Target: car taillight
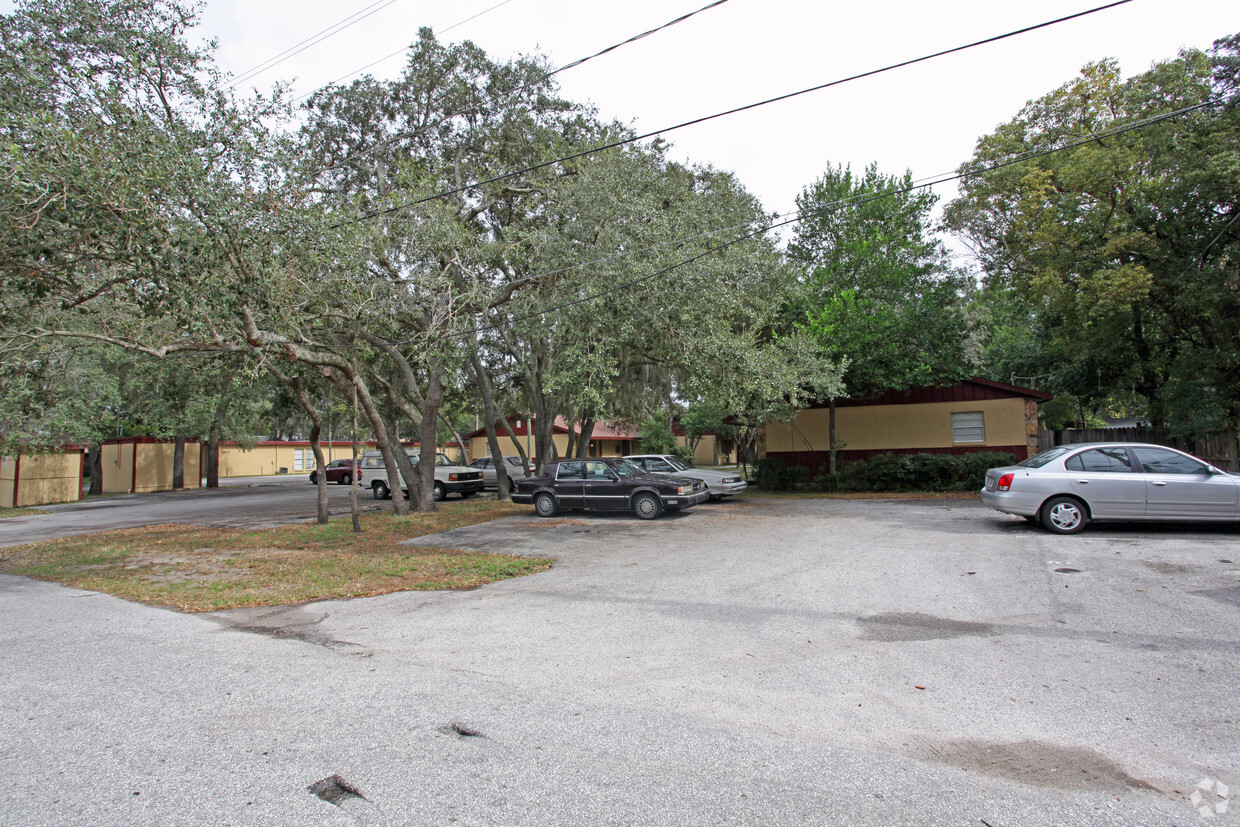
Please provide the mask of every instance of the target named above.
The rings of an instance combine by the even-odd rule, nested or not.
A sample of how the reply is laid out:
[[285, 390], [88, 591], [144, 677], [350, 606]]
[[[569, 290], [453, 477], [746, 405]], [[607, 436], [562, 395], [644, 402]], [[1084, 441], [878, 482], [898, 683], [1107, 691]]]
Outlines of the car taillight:
[[1009, 491], [1014, 478], [1014, 473], [1008, 473], [1001, 476], [997, 485], [997, 489], [1001, 491]]

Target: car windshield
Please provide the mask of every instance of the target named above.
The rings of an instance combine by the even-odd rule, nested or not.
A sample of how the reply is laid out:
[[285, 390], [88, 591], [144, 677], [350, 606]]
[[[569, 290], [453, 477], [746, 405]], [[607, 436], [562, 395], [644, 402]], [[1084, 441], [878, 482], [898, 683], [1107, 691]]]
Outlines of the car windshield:
[[675, 470], [682, 471], [688, 470], [688, 466], [677, 458], [670, 456], [665, 456], [660, 458], [672, 466]]
[[1062, 456], [1073, 449], [1069, 446], [1061, 446], [1037, 454], [1017, 464], [1022, 467], [1035, 468], [1040, 468], [1055, 459]]
[[436, 456], [436, 466], [447, 466], [453, 464], [446, 455], [442, 453], [438, 453]]
[[622, 478], [643, 475], [646, 471], [628, 460], [618, 460], [610, 467]]

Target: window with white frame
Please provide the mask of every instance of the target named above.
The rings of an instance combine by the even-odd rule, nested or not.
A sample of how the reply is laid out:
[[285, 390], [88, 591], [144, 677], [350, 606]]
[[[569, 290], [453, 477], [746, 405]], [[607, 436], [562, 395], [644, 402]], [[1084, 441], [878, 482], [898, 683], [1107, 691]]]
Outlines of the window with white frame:
[[952, 430], [954, 443], [983, 443], [985, 439], [983, 412], [962, 412], [960, 413], [952, 413]]
[[295, 448], [293, 454], [293, 470], [298, 471], [309, 470], [315, 467], [315, 460], [312, 449], [305, 449]]

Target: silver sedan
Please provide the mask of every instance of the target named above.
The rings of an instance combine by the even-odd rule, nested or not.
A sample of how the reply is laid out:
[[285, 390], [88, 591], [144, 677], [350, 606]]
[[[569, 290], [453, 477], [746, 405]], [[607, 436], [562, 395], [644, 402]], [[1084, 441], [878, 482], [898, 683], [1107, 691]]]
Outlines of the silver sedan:
[[1091, 443], [1056, 447], [1038, 454], [1016, 465], [989, 469], [980, 495], [983, 503], [1000, 511], [1022, 516], [1056, 533], [1069, 534], [1081, 531], [1089, 521], [1240, 521], [1240, 479], [1188, 454], [1163, 446], [1135, 443]]

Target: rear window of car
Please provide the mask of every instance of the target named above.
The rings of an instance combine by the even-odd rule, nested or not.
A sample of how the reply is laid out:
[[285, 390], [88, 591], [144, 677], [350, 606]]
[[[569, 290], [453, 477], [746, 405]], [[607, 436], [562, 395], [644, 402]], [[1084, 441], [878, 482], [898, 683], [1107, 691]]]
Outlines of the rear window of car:
[[1068, 447], [1057, 447], [1037, 454], [1017, 464], [1022, 467], [1035, 468], [1039, 468], [1056, 459], [1068, 453], [1071, 449]]

